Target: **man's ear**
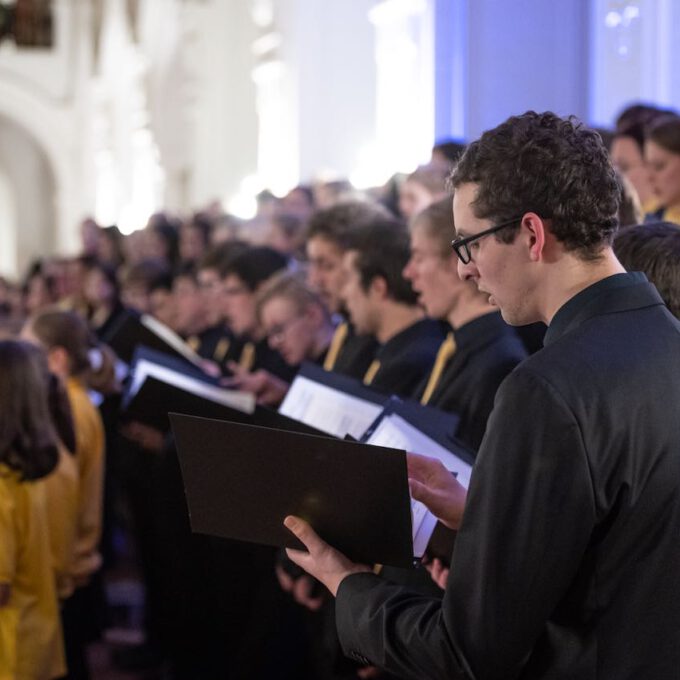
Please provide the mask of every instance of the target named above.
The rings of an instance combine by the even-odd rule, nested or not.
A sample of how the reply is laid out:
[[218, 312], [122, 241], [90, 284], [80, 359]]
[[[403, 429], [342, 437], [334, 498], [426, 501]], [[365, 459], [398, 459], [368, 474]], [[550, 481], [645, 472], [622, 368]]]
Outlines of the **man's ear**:
[[373, 294], [382, 299], [388, 297], [388, 289], [386, 280], [381, 276], [375, 276], [372, 280], [368, 292]]
[[529, 260], [537, 262], [543, 258], [547, 237], [547, 226], [544, 220], [535, 213], [530, 213], [525, 214], [522, 220], [521, 227], [523, 236], [526, 240], [529, 250]]

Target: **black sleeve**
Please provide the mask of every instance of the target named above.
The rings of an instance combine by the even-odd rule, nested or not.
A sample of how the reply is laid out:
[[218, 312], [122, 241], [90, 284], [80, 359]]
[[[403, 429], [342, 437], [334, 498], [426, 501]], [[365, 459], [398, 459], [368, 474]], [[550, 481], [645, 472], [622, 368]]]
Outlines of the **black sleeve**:
[[354, 575], [344, 579], [337, 594], [336, 617], [341, 642], [347, 655], [358, 655], [398, 676], [414, 678], [464, 678], [509, 680], [520, 674], [540, 636], [546, 632], [546, 622], [575, 578], [595, 522], [595, 506], [591, 479], [580, 428], [559, 392], [542, 377], [520, 367], [502, 384], [474, 470], [462, 525], [457, 537], [447, 589], [441, 602], [423, 597], [369, 575]]

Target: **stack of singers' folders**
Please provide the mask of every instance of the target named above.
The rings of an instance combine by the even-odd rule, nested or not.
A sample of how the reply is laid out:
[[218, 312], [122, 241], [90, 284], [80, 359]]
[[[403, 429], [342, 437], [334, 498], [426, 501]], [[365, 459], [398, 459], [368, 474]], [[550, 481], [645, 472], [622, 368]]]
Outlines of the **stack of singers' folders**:
[[[469, 482], [473, 455], [454, 438], [458, 417], [392, 397], [387, 399], [349, 378], [333, 374], [313, 365], [303, 365], [278, 412], [256, 407], [245, 409], [241, 403], [220, 404], [221, 413], [174, 407], [166, 401], [181, 467], [192, 527], [195, 532], [277, 546], [300, 547], [295, 538], [283, 527], [283, 520], [289, 513], [307, 519], [321, 536], [355, 561], [409, 567], [429, 549], [437, 520], [422, 505], [410, 500], [405, 451], [412, 451], [439, 458], [466, 488]], [[159, 381], [163, 379], [156, 373], [152, 379]]]
[[[109, 341], [131, 367], [122, 406], [126, 417], [165, 432], [172, 425], [181, 466], [193, 531], [278, 546], [296, 546], [296, 540], [281, 525], [286, 514], [296, 514], [309, 520], [322, 537], [355, 560], [408, 567], [434, 545], [435, 517], [409, 497], [405, 450], [438, 457], [466, 487], [471, 474], [472, 454], [453, 438], [458, 420], [455, 416], [379, 394], [352, 379], [327, 372], [317, 366], [305, 365], [299, 372], [278, 412], [256, 405], [252, 394], [227, 389], [205, 372], [200, 358], [172, 331], [150, 318], [129, 316], [113, 331]], [[442, 557], [450, 549], [444, 534]]]

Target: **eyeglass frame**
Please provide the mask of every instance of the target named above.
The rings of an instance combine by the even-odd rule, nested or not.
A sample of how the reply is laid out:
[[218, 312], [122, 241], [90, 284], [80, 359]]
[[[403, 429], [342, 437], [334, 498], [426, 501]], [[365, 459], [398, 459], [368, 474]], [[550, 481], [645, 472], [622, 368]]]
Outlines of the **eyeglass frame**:
[[454, 239], [450, 244], [459, 259], [464, 264], [469, 264], [472, 260], [472, 256], [468, 247], [469, 244], [479, 239], [497, 232], [509, 226], [513, 226], [522, 220], [521, 216], [507, 221], [476, 234], [467, 237]]
[[302, 315], [297, 315], [285, 322], [280, 324], [276, 324], [271, 330], [270, 332], [266, 334], [268, 339], [272, 339], [276, 341], [284, 337], [288, 331], [297, 321], [301, 320]]

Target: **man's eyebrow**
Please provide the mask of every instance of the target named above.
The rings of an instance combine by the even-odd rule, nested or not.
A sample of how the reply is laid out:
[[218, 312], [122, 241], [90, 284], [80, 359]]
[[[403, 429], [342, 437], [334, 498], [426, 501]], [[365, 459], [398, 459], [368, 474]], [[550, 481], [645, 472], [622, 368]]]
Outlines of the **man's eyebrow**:
[[465, 238], [469, 236], [469, 234], [463, 229], [456, 229], [454, 238], [457, 239]]

